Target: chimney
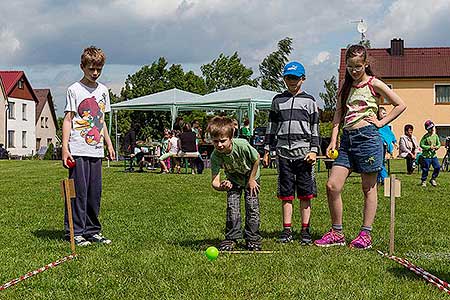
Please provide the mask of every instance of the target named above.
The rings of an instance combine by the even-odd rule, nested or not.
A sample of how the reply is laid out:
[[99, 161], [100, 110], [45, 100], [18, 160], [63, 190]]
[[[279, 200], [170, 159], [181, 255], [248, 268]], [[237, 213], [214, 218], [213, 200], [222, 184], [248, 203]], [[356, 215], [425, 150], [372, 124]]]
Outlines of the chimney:
[[404, 41], [401, 39], [400, 38], [396, 39], [395, 38], [391, 40], [391, 48], [390, 50], [391, 56], [403, 56], [404, 54]]

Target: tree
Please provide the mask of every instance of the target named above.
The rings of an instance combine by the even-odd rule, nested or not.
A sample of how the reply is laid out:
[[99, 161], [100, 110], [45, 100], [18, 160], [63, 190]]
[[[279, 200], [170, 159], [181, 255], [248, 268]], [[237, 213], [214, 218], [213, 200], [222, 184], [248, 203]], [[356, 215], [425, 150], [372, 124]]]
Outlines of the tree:
[[[147, 95], [175, 88], [195, 93], [202, 94], [206, 94], [206, 85], [204, 80], [190, 71], [185, 73], [181, 65], [174, 64], [167, 68], [168, 64], [167, 60], [163, 56], [150, 65], [145, 65], [134, 74], [128, 76], [122, 89], [120, 97], [111, 94], [111, 102], [114, 103]], [[142, 111], [118, 111], [118, 132], [123, 136], [129, 129], [132, 123], [138, 123], [140, 128], [137, 133], [137, 138], [143, 140], [150, 138], [157, 139], [161, 137], [164, 128], [170, 128], [171, 119], [170, 112]]]
[[324, 110], [327, 111], [331, 111], [335, 110], [337, 98], [338, 90], [336, 79], [337, 78], [333, 75], [329, 80], [324, 80], [324, 83], [325, 93], [320, 92], [319, 95], [322, 100], [323, 100], [324, 104]]
[[360, 41], [359, 44], [364, 46], [368, 49], [372, 48], [371, 47], [371, 43], [370, 40], [364, 39]]
[[259, 78], [261, 88], [274, 91], [281, 92], [284, 90], [285, 86], [282, 77], [283, 68], [288, 61], [290, 53], [293, 50], [292, 45], [292, 38], [287, 37], [278, 42], [278, 49], [270, 54], [263, 60], [259, 66], [261, 76]]
[[225, 56], [222, 52], [219, 57], [208, 64], [201, 66], [201, 70], [205, 80], [208, 93], [222, 90], [243, 85], [257, 86], [257, 81], [251, 79], [253, 72], [252, 70], [241, 63], [241, 59], [236, 51], [232, 56]]

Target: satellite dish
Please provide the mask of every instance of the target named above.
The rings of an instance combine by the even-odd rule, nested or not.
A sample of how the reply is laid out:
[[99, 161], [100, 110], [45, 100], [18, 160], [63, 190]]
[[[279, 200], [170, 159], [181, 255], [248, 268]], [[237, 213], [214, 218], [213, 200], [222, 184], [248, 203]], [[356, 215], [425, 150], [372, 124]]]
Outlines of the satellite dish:
[[363, 21], [365, 20], [360, 20], [358, 23], [357, 27], [357, 31], [362, 34], [364, 34], [367, 30], [368, 29], [367, 24]]

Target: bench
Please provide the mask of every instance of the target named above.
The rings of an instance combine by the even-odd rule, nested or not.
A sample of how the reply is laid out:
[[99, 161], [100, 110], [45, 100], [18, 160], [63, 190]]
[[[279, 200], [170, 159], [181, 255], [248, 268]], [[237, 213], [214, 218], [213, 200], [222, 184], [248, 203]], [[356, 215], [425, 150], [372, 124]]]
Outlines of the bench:
[[[181, 165], [182, 167], [184, 163], [185, 172], [187, 175], [188, 171], [189, 163], [189, 159], [194, 159], [199, 157], [201, 155], [197, 152], [177, 152], [179, 153], [170, 157], [173, 158], [178, 158], [182, 161]], [[192, 166], [191, 165], [191, 170], [193, 170]]]

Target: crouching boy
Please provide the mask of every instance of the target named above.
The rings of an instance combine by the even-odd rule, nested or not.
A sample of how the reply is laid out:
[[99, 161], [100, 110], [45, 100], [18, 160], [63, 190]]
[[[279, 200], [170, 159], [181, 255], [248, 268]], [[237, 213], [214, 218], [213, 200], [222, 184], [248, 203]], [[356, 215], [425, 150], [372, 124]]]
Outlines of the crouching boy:
[[[220, 243], [218, 249], [221, 251], [232, 251], [236, 245], [237, 240], [242, 238], [240, 207], [240, 200], [242, 192], [244, 191], [245, 205], [245, 224], [243, 237], [246, 241], [246, 249], [253, 251], [259, 251], [262, 249], [261, 244], [261, 238], [259, 230], [260, 223], [259, 202], [258, 196], [260, 189], [259, 181], [260, 173], [259, 162], [260, 158], [258, 152], [245, 139], [233, 138], [234, 127], [232, 119], [225, 117], [216, 116], [209, 122], [207, 130], [211, 137], [215, 148], [211, 156], [212, 182], [212, 187], [219, 191], [227, 191], [227, 201], [226, 224], [225, 240]], [[220, 179], [220, 169], [224, 170], [226, 177], [225, 181]]]

